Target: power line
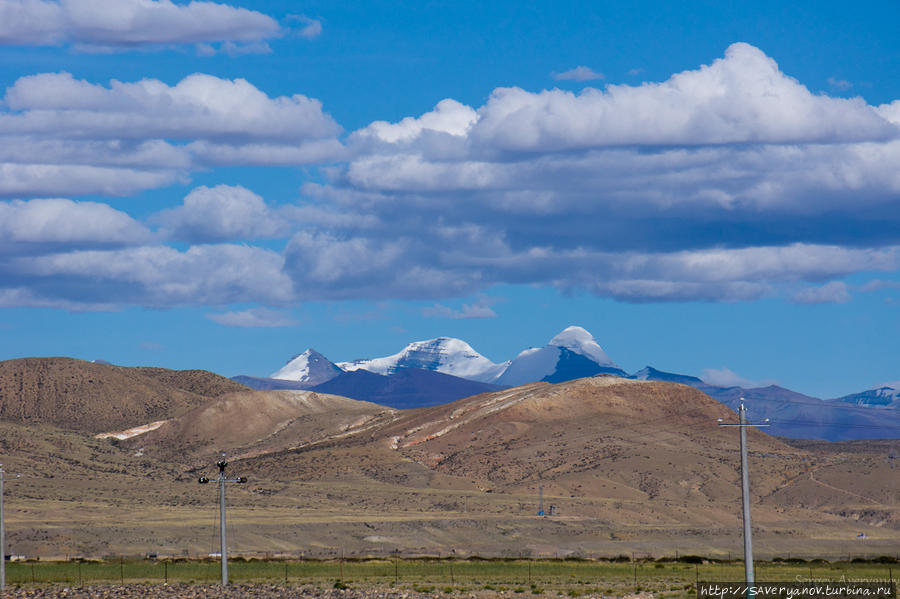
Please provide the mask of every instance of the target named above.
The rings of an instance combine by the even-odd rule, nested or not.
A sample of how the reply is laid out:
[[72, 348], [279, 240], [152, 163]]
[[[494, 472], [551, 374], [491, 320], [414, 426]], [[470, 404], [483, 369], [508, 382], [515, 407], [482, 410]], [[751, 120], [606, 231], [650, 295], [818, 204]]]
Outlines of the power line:
[[[219, 485], [220, 536], [221, 578], [221, 586], [228, 586], [227, 544], [226, 533], [226, 483], [235, 483], [242, 484], [247, 482], [247, 477], [241, 477], [228, 479], [225, 473], [225, 469], [228, 464], [223, 453], [221, 459], [215, 464], [219, 469], [219, 474], [217, 478]], [[209, 478], [202, 476], [197, 480], [201, 484], [205, 484], [210, 482]]]
[[742, 482], [741, 486], [742, 496], [745, 574], [747, 589], [747, 599], [752, 599], [753, 595], [751, 588], [754, 583], [752, 540], [752, 532], [750, 508], [749, 476], [746, 431], [749, 426], [769, 426], [768, 418], [764, 423], [749, 423], [746, 418], [746, 411], [743, 398], [741, 398], [739, 409], [739, 423], [735, 424], [725, 423], [719, 418], [719, 426], [737, 426], [740, 432], [741, 468]]

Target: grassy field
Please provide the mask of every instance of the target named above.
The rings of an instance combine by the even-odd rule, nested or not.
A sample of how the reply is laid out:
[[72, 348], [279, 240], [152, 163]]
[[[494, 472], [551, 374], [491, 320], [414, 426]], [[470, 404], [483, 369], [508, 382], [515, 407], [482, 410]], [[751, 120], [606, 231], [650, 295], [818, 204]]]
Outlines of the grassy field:
[[[574, 596], [600, 593], [619, 596], [633, 592], [649, 591], [663, 597], [693, 597], [696, 581], [740, 581], [745, 577], [741, 561], [704, 563], [637, 561], [551, 560], [462, 560], [418, 559], [266, 561], [237, 559], [229, 562], [230, 581], [235, 582], [261, 582], [326, 586], [387, 586], [448, 593], [463, 590], [493, 589], [524, 593], [557, 592]], [[15, 562], [7, 565], [7, 580], [10, 585], [53, 584], [79, 585], [155, 582], [217, 583], [220, 577], [219, 562], [213, 561], [123, 560], [77, 562]], [[811, 562], [761, 562], [756, 564], [756, 581], [859, 580], [885, 580], [900, 575], [900, 565], [884, 563], [829, 563], [819, 560]]]

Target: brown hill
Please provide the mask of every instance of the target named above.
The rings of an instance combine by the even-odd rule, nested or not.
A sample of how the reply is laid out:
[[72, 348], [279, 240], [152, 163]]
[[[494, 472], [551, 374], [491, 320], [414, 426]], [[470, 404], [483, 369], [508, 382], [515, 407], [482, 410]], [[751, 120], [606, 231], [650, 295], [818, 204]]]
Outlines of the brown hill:
[[144, 434], [133, 437], [123, 442], [126, 447], [143, 448], [147, 454], [168, 460], [192, 461], [198, 458], [205, 465], [220, 451], [227, 451], [232, 460], [315, 443], [327, 439], [338, 439], [381, 425], [393, 419], [396, 410], [380, 405], [337, 396], [299, 390], [273, 390], [269, 391], [250, 391], [231, 393], [205, 403], [179, 416]]
[[[456, 487], [516, 493], [536, 493], [542, 484], [548, 493], [569, 496], [599, 496], [614, 499], [711, 502], [734, 494], [738, 448], [736, 429], [717, 427], [717, 418], [734, 420], [734, 413], [699, 391], [683, 385], [605, 377], [596, 377], [558, 384], [536, 383], [508, 390], [474, 396], [444, 405], [375, 416], [366, 407], [364, 424], [334, 436], [334, 428], [322, 428], [298, 445], [296, 436], [269, 433], [271, 425], [242, 428], [240, 434], [220, 432], [244, 426], [243, 410], [219, 410], [214, 403], [194, 411], [151, 433], [134, 438], [130, 443], [150, 447], [229, 447], [251, 458], [244, 465], [263, 477], [286, 472], [310, 481], [338, 477], [422, 486]], [[798, 469], [794, 459], [800, 452], [756, 430], [749, 433], [754, 453], [768, 457], [757, 468], [757, 494], [769, 493]], [[212, 411], [228, 417], [210, 428], [186, 423]], [[267, 391], [240, 397], [261, 406]]]
[[[736, 430], [717, 427], [717, 418], [734, 421], [734, 414], [718, 402], [692, 388], [676, 384], [630, 380], [613, 377], [596, 377], [557, 384], [537, 383], [498, 393], [482, 395], [414, 414], [386, 430], [402, 454], [443, 473], [479, 480], [492, 489], [536, 492], [540, 485], [560, 495], [598, 495], [615, 498], [714, 501], [726, 493], [733, 496], [734, 470], [732, 458], [738, 450]], [[753, 450], [784, 458], [796, 455], [796, 450], [767, 435], [752, 430], [750, 436]]]
[[[633, 551], [672, 555], [675, 551], [725, 556], [741, 547], [738, 430], [716, 426], [718, 417], [733, 422], [736, 415], [697, 390], [677, 384], [598, 377], [558, 384], [542, 383], [471, 397], [447, 405], [404, 411], [311, 392], [245, 392], [226, 394], [172, 417], [155, 429], [115, 442], [38, 426], [0, 423], [0, 459], [30, 477], [16, 485], [11, 518], [15, 546], [47, 555], [75, 553], [102, 555], [117, 551], [206, 552], [215, 522], [216, 492], [195, 482], [198, 474], [212, 475], [217, 451], [229, 451], [229, 474], [249, 476], [250, 483], [228, 489], [235, 546], [244, 551], [286, 551], [293, 554], [334, 555], [337, 550], [385, 554], [395, 547], [414, 553], [460, 550], [494, 555], [591, 553], [614, 555]], [[884, 553], [895, 548], [900, 520], [896, 474], [884, 454], [848, 444], [796, 448], [754, 429], [749, 434], [755, 545], [763, 555], [834, 555], [860, 551], [856, 535], [865, 532], [865, 551]], [[540, 486], [546, 504], [558, 508], [550, 518], [536, 516]]]
[[24, 358], [0, 362], [0, 420], [29, 424], [47, 424], [70, 430], [89, 432], [97, 432], [134, 426], [180, 414], [222, 393], [247, 389], [241, 385], [212, 373], [198, 370], [176, 371], [153, 368], [132, 368], [86, 362], [69, 358]]
[[[228, 451], [233, 461], [246, 457], [244, 468], [266, 478], [290, 474], [305, 480], [356, 479], [428, 487], [438, 486], [533, 494], [543, 485], [548, 494], [567, 496], [596, 496], [619, 500], [699, 502], [708, 505], [735, 494], [738, 459], [737, 429], [716, 426], [718, 418], [735, 421], [733, 412], [701, 392], [685, 385], [601, 376], [557, 384], [539, 383], [471, 397], [435, 407], [398, 411], [363, 402], [306, 392], [262, 391], [227, 395], [175, 418], [155, 430], [129, 439], [126, 445], [163, 458], [212, 459], [218, 449]], [[758, 498], [772, 493], [801, 472], [805, 465], [796, 457], [806, 453], [753, 429], [748, 436], [756, 459], [754, 491]]]

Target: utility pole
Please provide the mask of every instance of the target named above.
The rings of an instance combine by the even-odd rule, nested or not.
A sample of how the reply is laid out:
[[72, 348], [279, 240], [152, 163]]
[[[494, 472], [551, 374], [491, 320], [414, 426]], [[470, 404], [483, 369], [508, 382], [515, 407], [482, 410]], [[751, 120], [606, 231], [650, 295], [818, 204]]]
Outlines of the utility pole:
[[[227, 546], [226, 535], [226, 483], [235, 483], [242, 484], [247, 482], [247, 477], [240, 477], [232, 479], [228, 479], [224, 470], [228, 465], [223, 452], [221, 459], [216, 464], [219, 469], [218, 481], [219, 485], [220, 519], [220, 547], [221, 569], [221, 586], [228, 586]], [[198, 481], [201, 485], [211, 482], [207, 477], [201, 476]]]
[[750, 511], [749, 476], [748, 464], [746, 431], [749, 426], [769, 426], [769, 418], [761, 423], [751, 423], [747, 421], [743, 397], [741, 396], [739, 410], [739, 424], [733, 424], [725, 423], [719, 418], [718, 426], [739, 426], [740, 436], [741, 474], [743, 532], [744, 542], [745, 578], [747, 586], [747, 598], [751, 599], [753, 595], [750, 590], [754, 583], [754, 575], [752, 541], [752, 529]]
[[543, 485], [539, 485], [539, 506], [538, 515], [540, 516], [544, 516], [545, 514], [543, 504]]
[[6, 479], [6, 473], [1, 463], [0, 465], [0, 592], [6, 587], [6, 571], [5, 567], [6, 555], [5, 532], [5, 524], [3, 508], [4, 490], [4, 482], [9, 482], [19, 478], [18, 474], [12, 479]]

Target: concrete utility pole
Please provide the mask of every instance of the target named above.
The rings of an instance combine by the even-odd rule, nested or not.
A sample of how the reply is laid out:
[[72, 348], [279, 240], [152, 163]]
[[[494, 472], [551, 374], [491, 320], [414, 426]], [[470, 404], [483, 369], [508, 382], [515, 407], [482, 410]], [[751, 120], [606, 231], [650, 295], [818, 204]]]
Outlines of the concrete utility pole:
[[746, 431], [749, 426], [769, 426], [769, 418], [761, 423], [751, 423], [747, 421], [743, 396], [740, 400], [739, 413], [739, 424], [733, 424], [725, 423], [719, 418], [719, 426], [737, 426], [740, 430], [740, 443], [742, 487], [742, 509], [744, 544], [745, 580], [748, 587], [747, 595], [748, 599], [752, 597], [749, 587], [753, 586], [754, 578], [752, 543], [752, 529], [750, 511], [749, 476]]
[[12, 479], [6, 479], [7, 474], [0, 463], [0, 592], [6, 587], [6, 571], [5, 567], [6, 555], [5, 530], [5, 524], [3, 508], [4, 490], [4, 482], [19, 478], [18, 474]]
[[[219, 485], [220, 519], [220, 547], [221, 569], [221, 586], [228, 586], [227, 546], [226, 533], [226, 501], [225, 496], [226, 483], [235, 483], [242, 484], [247, 482], [247, 477], [240, 477], [232, 479], [228, 479], [225, 473], [227, 462], [223, 453], [221, 460], [216, 464], [219, 469], [218, 481]], [[201, 476], [198, 481], [201, 484], [209, 483], [211, 479]]]

